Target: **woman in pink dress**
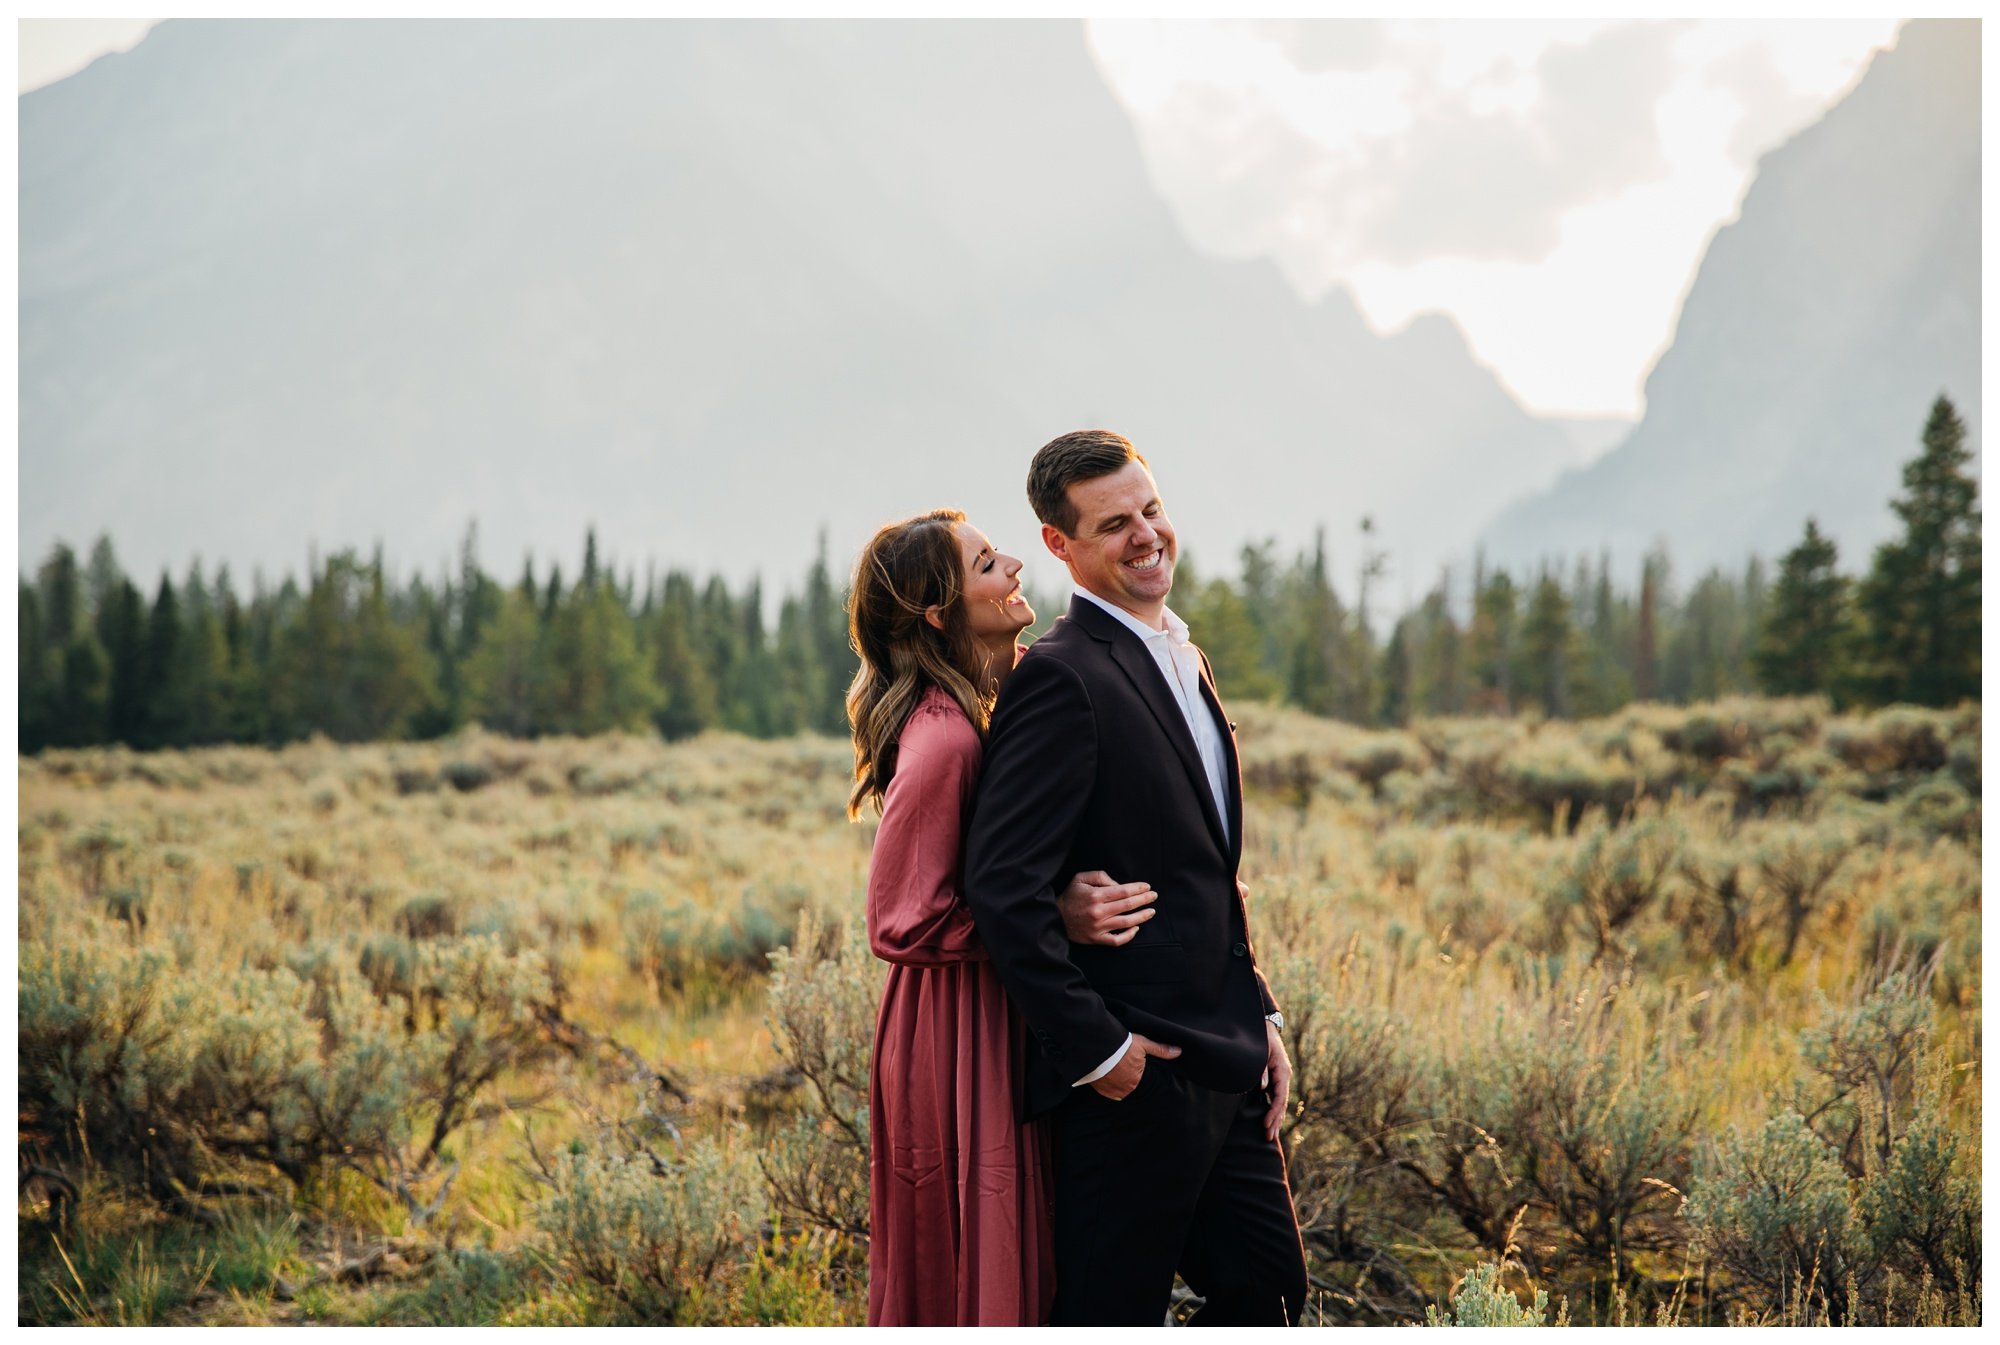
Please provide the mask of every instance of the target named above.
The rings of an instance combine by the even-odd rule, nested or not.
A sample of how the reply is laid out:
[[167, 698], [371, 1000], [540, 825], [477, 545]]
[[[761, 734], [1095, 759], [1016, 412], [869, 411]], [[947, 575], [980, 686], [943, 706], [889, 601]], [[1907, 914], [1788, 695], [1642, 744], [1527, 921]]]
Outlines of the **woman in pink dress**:
[[[850, 633], [862, 663], [847, 700], [857, 756], [850, 817], [872, 802], [882, 810], [868, 882], [867, 921], [872, 950], [891, 965], [878, 1018], [871, 1072], [871, 1210], [868, 1325], [1029, 1325], [1046, 1323], [1054, 1289], [1045, 1128], [1019, 1119], [1016, 1097], [1026, 1037], [987, 959], [960, 891], [962, 827], [971, 805], [990, 708], [1019, 651], [1015, 637], [1035, 619], [1017, 583], [1021, 562], [998, 553], [959, 511], [939, 510], [882, 528], [863, 551], [852, 588]], [[1075, 941], [1124, 944], [1153, 913], [1147, 883], [1115, 884], [1103, 873], [1078, 874], [1059, 901], [1066, 929]]]

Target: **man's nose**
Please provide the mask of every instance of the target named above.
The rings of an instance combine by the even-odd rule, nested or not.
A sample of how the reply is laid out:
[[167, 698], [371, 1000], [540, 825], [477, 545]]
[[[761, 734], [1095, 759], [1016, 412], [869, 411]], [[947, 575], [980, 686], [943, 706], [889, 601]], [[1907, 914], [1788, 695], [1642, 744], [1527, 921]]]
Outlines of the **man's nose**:
[[1133, 540], [1140, 546], [1150, 547], [1158, 540], [1159, 534], [1149, 521], [1142, 517], [1134, 524]]

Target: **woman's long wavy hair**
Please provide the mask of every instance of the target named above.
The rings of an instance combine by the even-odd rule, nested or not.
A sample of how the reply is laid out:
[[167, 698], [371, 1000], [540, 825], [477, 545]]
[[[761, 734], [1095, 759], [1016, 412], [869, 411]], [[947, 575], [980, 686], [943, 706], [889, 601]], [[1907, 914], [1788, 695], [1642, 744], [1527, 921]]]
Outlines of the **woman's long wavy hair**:
[[[858, 559], [848, 610], [850, 641], [861, 662], [845, 701], [854, 740], [854, 783], [848, 803], [849, 819], [856, 819], [870, 801], [878, 808], [894, 774], [899, 734], [927, 688], [936, 686], [954, 698], [983, 737], [988, 725], [993, 695], [979, 689], [984, 662], [971, 634], [964, 600], [964, 561], [954, 525], [966, 520], [962, 510], [939, 509], [880, 528]], [[943, 629], [932, 626], [924, 616], [928, 607], [939, 607]]]

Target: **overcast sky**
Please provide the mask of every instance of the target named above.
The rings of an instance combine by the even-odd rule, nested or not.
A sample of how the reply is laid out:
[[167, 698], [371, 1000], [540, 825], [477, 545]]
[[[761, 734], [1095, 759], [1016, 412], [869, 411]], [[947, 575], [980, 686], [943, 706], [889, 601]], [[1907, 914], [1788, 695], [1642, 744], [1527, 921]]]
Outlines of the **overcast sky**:
[[[1474, 351], [1532, 412], [1638, 417], [1644, 376], [1665, 345], [1708, 238], [1737, 211], [1758, 156], [1819, 117], [1894, 35], [1895, 19], [1656, 21], [1614, 18], [1563, 20], [1091, 20], [1087, 31], [1101, 70], [1134, 117], [1153, 177], [1196, 245], [1224, 256], [1270, 258], [1307, 298], [1344, 284], [1379, 331], [1395, 332], [1420, 312], [1443, 311], [1458, 321]], [[21, 20], [20, 90], [62, 79], [106, 51], [129, 49], [157, 19]]]
[[1665, 345], [1708, 238], [1736, 213], [1758, 157], [1819, 117], [1859, 76], [1872, 52], [1893, 41], [1895, 19], [1652, 21], [1619, 18], [1552, 21], [1091, 21], [1090, 41], [1109, 82], [1134, 115], [1153, 177], [1198, 246], [1235, 257], [1269, 256], [1308, 298], [1345, 284], [1375, 327], [1392, 332], [1426, 310], [1455, 317], [1479, 357], [1536, 413], [1637, 417], [1644, 375]]

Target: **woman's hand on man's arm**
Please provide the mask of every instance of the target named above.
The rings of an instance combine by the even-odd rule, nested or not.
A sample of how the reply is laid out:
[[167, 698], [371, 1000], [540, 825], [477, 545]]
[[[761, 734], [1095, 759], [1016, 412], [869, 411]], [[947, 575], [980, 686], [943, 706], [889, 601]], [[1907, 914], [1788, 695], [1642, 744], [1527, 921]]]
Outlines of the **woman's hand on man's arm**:
[[1119, 947], [1135, 937], [1139, 927], [1154, 916], [1152, 904], [1158, 897], [1147, 882], [1117, 883], [1102, 870], [1075, 874], [1057, 901], [1067, 936], [1074, 943]]

